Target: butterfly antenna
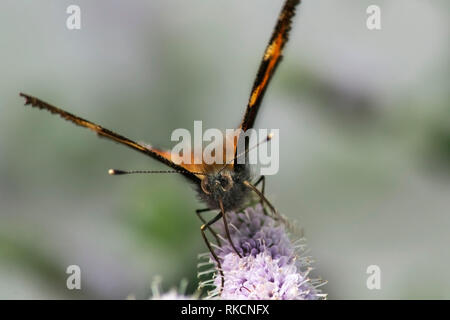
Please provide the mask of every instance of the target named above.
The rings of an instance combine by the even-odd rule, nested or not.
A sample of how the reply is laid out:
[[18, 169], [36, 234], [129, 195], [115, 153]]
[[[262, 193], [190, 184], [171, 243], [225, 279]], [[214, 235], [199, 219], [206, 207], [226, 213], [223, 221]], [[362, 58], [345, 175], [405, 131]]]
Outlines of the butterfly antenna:
[[219, 170], [219, 174], [222, 170], [224, 170], [226, 166], [230, 164], [240, 157], [246, 154], [252, 150], [258, 147], [262, 144], [267, 142], [271, 140], [274, 135], [274, 133], [272, 132], [268, 134], [265, 139], [262, 140], [252, 147], [238, 154], [232, 159], [226, 162], [224, 166]]
[[[185, 173], [185, 171], [173, 170], [132, 170], [128, 171], [115, 169], [109, 169], [108, 172], [109, 175], [117, 175], [136, 174], [143, 174], [162, 173]], [[205, 175], [205, 173], [195, 172], [191, 172], [192, 174], [199, 175]]]

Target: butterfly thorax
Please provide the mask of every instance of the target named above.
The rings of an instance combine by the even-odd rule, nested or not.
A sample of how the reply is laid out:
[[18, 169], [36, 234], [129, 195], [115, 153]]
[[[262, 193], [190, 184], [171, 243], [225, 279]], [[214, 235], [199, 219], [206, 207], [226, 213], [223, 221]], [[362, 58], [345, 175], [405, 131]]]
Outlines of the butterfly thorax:
[[218, 171], [211, 172], [203, 177], [197, 191], [201, 200], [207, 204], [208, 208], [213, 209], [220, 209], [220, 201], [222, 201], [225, 211], [240, 209], [247, 198], [249, 190], [244, 184], [244, 181], [248, 180], [250, 176], [250, 171], [247, 166], [243, 166], [241, 169], [233, 170], [228, 168]]

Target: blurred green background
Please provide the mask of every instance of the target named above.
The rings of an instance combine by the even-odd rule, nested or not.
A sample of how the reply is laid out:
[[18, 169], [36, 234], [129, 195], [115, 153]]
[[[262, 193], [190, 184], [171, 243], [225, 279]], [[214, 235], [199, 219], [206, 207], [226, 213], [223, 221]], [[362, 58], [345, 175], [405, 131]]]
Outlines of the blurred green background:
[[[256, 70], [283, 1], [270, 0], [226, 1], [175, 0], [133, 1], [41, 1], [1, 0], [0, 11], [0, 298], [124, 298], [131, 293], [138, 298], [149, 297], [151, 280], [160, 275], [165, 289], [178, 285], [182, 277], [190, 281], [190, 290], [195, 289], [197, 254], [205, 251], [194, 210], [202, 206], [189, 186], [180, 176], [168, 175], [108, 177], [108, 168], [139, 169], [159, 169], [165, 167], [135, 152], [102, 139], [45, 112], [23, 107], [18, 92], [26, 92], [137, 140], [169, 148], [171, 132], [178, 127], [192, 129], [194, 120], [204, 120], [204, 127], [232, 128], [240, 122]], [[267, 178], [268, 196], [282, 213], [298, 221], [304, 229], [318, 275], [330, 282], [322, 289], [333, 299], [450, 298], [450, 193], [449, 6], [447, 1], [398, 0], [394, 1], [304, 0], [298, 11], [284, 59], [266, 95], [257, 126], [264, 128], [280, 128], [280, 172]], [[66, 266], [74, 264], [82, 267], [82, 291], [66, 290]], [[366, 27], [366, 7], [372, 3], [381, 6], [382, 31], [369, 31]], [[66, 29], [66, 8], [73, 3], [81, 7], [81, 30]], [[381, 290], [366, 289], [366, 268], [373, 263], [381, 267]]]

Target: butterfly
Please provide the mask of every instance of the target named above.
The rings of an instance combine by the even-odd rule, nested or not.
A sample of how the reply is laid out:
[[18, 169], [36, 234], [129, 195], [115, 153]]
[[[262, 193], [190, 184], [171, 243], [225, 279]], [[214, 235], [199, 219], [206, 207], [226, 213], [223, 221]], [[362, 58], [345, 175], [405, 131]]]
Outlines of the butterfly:
[[[54, 106], [28, 94], [20, 93], [25, 99], [25, 104], [48, 111], [61, 117], [79, 126], [87, 128], [95, 132], [100, 136], [126, 146], [154, 159], [168, 166], [172, 170], [164, 171], [139, 171], [109, 170], [110, 175], [117, 175], [137, 173], [175, 172], [180, 174], [193, 183], [201, 200], [206, 204], [207, 208], [195, 211], [203, 223], [200, 229], [203, 238], [217, 265], [222, 278], [222, 288], [224, 282], [224, 278], [221, 268], [221, 264], [206, 235], [208, 229], [220, 244], [220, 239], [210, 226], [222, 218], [224, 223], [227, 239], [237, 254], [241, 255], [232, 242], [229, 231], [226, 212], [239, 210], [249, 198], [252, 192], [257, 195], [262, 203], [267, 205], [276, 218], [283, 220], [284, 219], [264, 195], [265, 177], [261, 176], [255, 183], [251, 182], [250, 168], [247, 162], [241, 163], [236, 160], [241, 156], [247, 155], [250, 148], [246, 141], [244, 152], [238, 153], [237, 145], [244, 139], [243, 133], [253, 127], [266, 90], [282, 58], [283, 48], [287, 42], [292, 20], [295, 14], [295, 9], [301, 0], [286, 0], [280, 13], [273, 32], [265, 51], [255, 79], [242, 121], [237, 129], [241, 133], [232, 142], [234, 149], [234, 157], [223, 162], [210, 164], [174, 161], [170, 152], [136, 142], [112, 131]], [[213, 219], [207, 221], [202, 217], [201, 212], [220, 210]], [[256, 187], [262, 182], [261, 191]], [[271, 140], [270, 134], [265, 141]]]

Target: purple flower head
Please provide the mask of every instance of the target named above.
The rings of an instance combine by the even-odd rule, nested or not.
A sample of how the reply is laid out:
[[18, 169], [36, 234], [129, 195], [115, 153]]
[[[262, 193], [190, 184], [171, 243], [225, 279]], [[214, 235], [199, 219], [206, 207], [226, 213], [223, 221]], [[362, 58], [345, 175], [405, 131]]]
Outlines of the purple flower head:
[[[283, 225], [279, 224], [273, 219], [264, 214], [262, 206], [258, 204], [255, 208], [249, 207], [242, 213], [229, 213], [230, 234], [234, 245], [242, 256], [246, 256], [250, 255], [255, 256], [259, 253], [269, 251], [273, 260], [281, 257], [294, 258], [294, 248], [287, 234]], [[218, 253], [220, 257], [224, 257], [229, 253], [234, 252], [234, 250], [225, 237], [225, 232], [223, 224], [219, 224], [218, 230], [224, 242], [221, 249]]]
[[[217, 229], [221, 242], [220, 247], [216, 247], [215, 251], [221, 261], [222, 269], [224, 276], [224, 285], [221, 291], [221, 275], [216, 271], [213, 279], [203, 282], [201, 286], [213, 285], [214, 289], [209, 292], [209, 297], [225, 299], [285, 299], [289, 300], [298, 299], [305, 300], [326, 298], [316, 287], [324, 282], [309, 277], [310, 267], [310, 260], [305, 255], [305, 246], [302, 239], [292, 242], [284, 224], [280, 223], [264, 213], [262, 206], [258, 205], [253, 208], [248, 208], [242, 213], [231, 213], [227, 214], [229, 222], [230, 235], [233, 243], [243, 258], [239, 257], [226, 239], [224, 226], [219, 224]], [[210, 270], [199, 272], [199, 275], [207, 274]], [[209, 262], [213, 262], [212, 257], [208, 255]]]
[[[225, 285], [220, 297], [223, 299], [280, 299], [284, 300], [305, 299], [315, 299], [316, 289], [310, 284], [306, 274], [299, 273], [295, 264], [286, 262], [286, 259], [280, 258], [273, 259], [270, 252], [264, 251], [254, 256], [250, 255], [240, 259], [235, 253], [228, 254], [223, 261], [222, 267], [225, 277]], [[220, 285], [220, 277], [216, 277], [215, 285]]]

